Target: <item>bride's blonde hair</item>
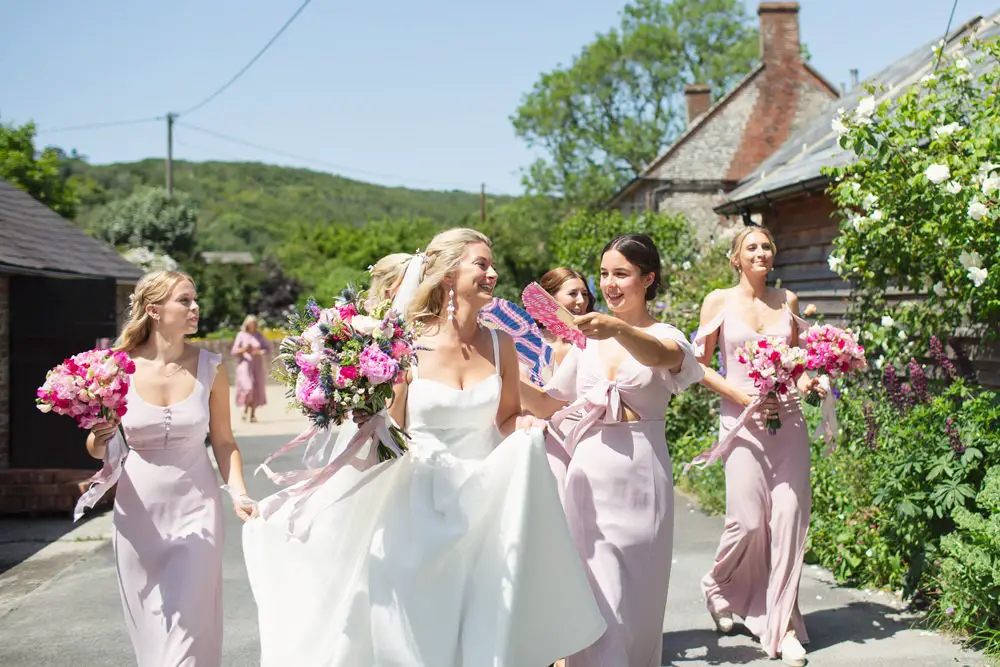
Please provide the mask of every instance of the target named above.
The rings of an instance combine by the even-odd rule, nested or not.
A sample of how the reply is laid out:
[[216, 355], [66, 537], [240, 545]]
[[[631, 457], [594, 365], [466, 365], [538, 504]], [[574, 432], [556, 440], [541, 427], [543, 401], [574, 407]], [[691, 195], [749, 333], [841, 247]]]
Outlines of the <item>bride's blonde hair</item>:
[[166, 302], [176, 285], [184, 281], [195, 283], [189, 274], [178, 271], [156, 271], [144, 275], [137, 284], [133, 293], [130, 297], [130, 306], [127, 320], [114, 346], [115, 350], [131, 352], [147, 341], [152, 331], [152, 321], [145, 309], [147, 305], [157, 305]]
[[465, 228], [453, 228], [437, 234], [430, 243], [424, 253], [426, 259], [424, 263], [422, 280], [414, 298], [409, 306], [407, 316], [410, 321], [419, 324], [440, 316], [446, 306], [446, 291], [442, 283], [445, 278], [455, 272], [464, 256], [468, 246], [479, 243], [492, 247], [492, 243], [488, 237], [476, 230]]

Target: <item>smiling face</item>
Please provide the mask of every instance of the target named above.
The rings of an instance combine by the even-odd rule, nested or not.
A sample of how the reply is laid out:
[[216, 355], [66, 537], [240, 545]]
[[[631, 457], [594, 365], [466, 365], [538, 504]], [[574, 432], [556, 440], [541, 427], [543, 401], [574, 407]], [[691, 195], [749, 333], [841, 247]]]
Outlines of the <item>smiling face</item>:
[[612, 312], [616, 313], [627, 312], [638, 309], [644, 309], [646, 302], [646, 289], [654, 281], [654, 274], [643, 275], [639, 267], [626, 259], [619, 251], [612, 249], [604, 253], [601, 261], [600, 276], [600, 287], [605, 300]]
[[456, 298], [480, 308], [492, 299], [498, 275], [493, 265], [493, 257], [491, 247], [485, 243], [477, 242], [467, 246], [464, 254], [454, 274], [452, 288], [455, 292]]
[[154, 322], [154, 327], [166, 337], [181, 336], [197, 333], [199, 316], [199, 308], [194, 284], [187, 280], [181, 280], [175, 285], [167, 299], [158, 304], [147, 305], [147, 311]]
[[582, 280], [578, 278], [572, 277], [563, 282], [562, 284], [553, 296], [558, 303], [564, 307], [575, 316], [580, 316], [586, 313], [589, 302], [589, 293], [586, 286]]
[[735, 256], [730, 258], [734, 267], [743, 274], [748, 276], [765, 275], [772, 269], [775, 252], [775, 248], [769, 236], [764, 231], [754, 230], [745, 235]]

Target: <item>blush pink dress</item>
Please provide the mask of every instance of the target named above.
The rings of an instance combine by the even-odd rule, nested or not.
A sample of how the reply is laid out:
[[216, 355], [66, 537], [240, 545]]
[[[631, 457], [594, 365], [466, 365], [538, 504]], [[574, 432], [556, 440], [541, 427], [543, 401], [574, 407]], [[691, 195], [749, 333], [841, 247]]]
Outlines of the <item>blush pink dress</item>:
[[256, 355], [247, 353], [236, 355], [238, 350], [248, 345], [255, 350], [270, 350], [269, 345], [265, 337], [258, 332], [253, 334], [241, 330], [237, 335], [231, 352], [239, 358], [235, 373], [234, 390], [236, 404], [241, 407], [247, 405], [259, 407], [266, 403], [266, 383], [267, 379], [266, 356]]
[[187, 398], [167, 408], [146, 403], [131, 384], [128, 395], [128, 411], [122, 420], [128, 447], [115, 497], [113, 541], [119, 586], [125, 619], [139, 667], [220, 667], [222, 658], [222, 562], [223, 530], [219, 481], [205, 447], [209, 424], [209, 395], [222, 356], [200, 350], [195, 388]]
[[[655, 337], [676, 341], [686, 353], [679, 373], [645, 367], [627, 354], [610, 380], [598, 341], [589, 341], [586, 350], [572, 349], [545, 390], [555, 398], [572, 402], [554, 418], [565, 438], [564, 445], [571, 458], [565, 474], [563, 498], [567, 520], [579, 554], [588, 567], [592, 587], [609, 629], [595, 644], [567, 659], [567, 667], [659, 667], [662, 655], [662, 631], [672, 559], [673, 517], [672, 469], [664, 431], [664, 411], [672, 396], [703, 377], [702, 369], [684, 335], [672, 326], [658, 323], [646, 331]], [[641, 420], [629, 423], [621, 419], [623, 406], [628, 406]]]
[[[766, 653], [773, 659], [790, 624], [802, 644], [809, 641], [797, 599], [811, 509], [810, 452], [807, 428], [798, 400], [791, 393], [782, 400], [780, 415], [782, 425], [775, 435], [769, 435], [759, 414], [747, 421], [721, 456], [725, 463], [726, 489], [726, 524], [712, 569], [701, 582], [709, 610], [718, 613], [728, 612], [744, 618], [747, 629], [759, 638]], [[737, 350], [749, 341], [767, 336], [781, 338], [792, 344], [794, 326], [804, 325], [785, 307], [787, 318], [773, 330], [759, 334], [730, 310], [728, 302], [716, 318], [696, 334], [695, 347], [700, 356], [706, 336], [717, 330], [725, 359], [726, 379], [746, 393], [757, 393], [752, 380], [746, 375], [746, 367], [737, 361]], [[741, 406], [723, 397], [721, 404], [720, 443], [730, 434], [744, 410]]]

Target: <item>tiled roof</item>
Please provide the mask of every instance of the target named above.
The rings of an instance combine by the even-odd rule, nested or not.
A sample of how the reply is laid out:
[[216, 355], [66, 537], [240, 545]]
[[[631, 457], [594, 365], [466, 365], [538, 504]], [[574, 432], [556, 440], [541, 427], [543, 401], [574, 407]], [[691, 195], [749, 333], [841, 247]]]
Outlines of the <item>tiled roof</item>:
[[[828, 180], [819, 172], [823, 166], [844, 166], [853, 154], [840, 147], [831, 125], [840, 107], [848, 109], [855, 108], [861, 98], [868, 94], [863, 86], [858, 86], [842, 99], [831, 103], [825, 111], [804, 126], [767, 159], [736, 188], [725, 196], [726, 202], [714, 210], [720, 213], [737, 213], [740, 208], [753, 202], [779, 198], [788, 194], [825, 187]], [[932, 49], [937, 39], [916, 50], [869, 79], [870, 83], [881, 84], [886, 88], [882, 98], [896, 99], [907, 88], [934, 69], [935, 59]], [[960, 40], [978, 28], [980, 38], [984, 40], [1000, 36], [1000, 12], [989, 19], [976, 17], [954, 31], [947, 39], [946, 54], [961, 48]]]
[[91, 237], [19, 188], [0, 178], [0, 270], [25, 270], [98, 277], [111, 277], [121, 281], [136, 281], [142, 274], [141, 270], [123, 259], [112, 247]]

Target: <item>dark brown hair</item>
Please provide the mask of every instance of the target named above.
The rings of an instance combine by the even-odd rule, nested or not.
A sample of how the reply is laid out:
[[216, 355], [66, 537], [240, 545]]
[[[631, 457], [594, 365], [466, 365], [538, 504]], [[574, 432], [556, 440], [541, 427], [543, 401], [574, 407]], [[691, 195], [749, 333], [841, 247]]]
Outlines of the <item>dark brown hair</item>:
[[653, 274], [654, 278], [652, 283], [645, 289], [645, 301], [652, 301], [656, 296], [660, 288], [662, 277], [661, 261], [658, 250], [653, 241], [648, 235], [630, 233], [617, 236], [605, 246], [601, 253], [602, 258], [607, 252], [614, 250], [620, 253], [630, 263], [637, 267], [641, 275]]
[[588, 285], [586, 278], [580, 273], [572, 269], [565, 267], [557, 267], [544, 274], [539, 280], [539, 285], [547, 292], [554, 297], [565, 282], [574, 279], [579, 279], [583, 284], [586, 293], [587, 303], [585, 313], [593, 312], [596, 300]]

